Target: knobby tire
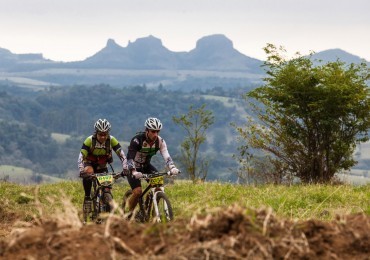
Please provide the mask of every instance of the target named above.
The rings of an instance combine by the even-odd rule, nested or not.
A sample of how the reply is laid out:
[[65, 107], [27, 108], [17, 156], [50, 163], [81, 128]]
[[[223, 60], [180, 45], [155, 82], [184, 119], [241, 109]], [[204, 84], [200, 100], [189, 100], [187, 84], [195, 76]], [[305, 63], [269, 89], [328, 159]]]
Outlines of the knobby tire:
[[155, 218], [155, 221], [163, 223], [166, 223], [173, 220], [174, 219], [173, 215], [173, 211], [172, 206], [167, 196], [164, 192], [158, 192], [156, 196], [157, 203], [160, 216], [159, 220], [156, 215], [155, 217], [155, 213], [154, 204], [153, 206], [152, 213], [152, 217]]
[[122, 209], [124, 214], [128, 214], [129, 213], [128, 204], [128, 200], [129, 198], [132, 194], [133, 193], [132, 190], [127, 190], [129, 191], [126, 191], [123, 197], [122, 205]]
[[105, 192], [103, 194], [103, 201], [102, 201], [105, 205], [105, 212], [110, 213], [111, 211], [111, 204], [113, 200], [113, 197], [111, 193]]

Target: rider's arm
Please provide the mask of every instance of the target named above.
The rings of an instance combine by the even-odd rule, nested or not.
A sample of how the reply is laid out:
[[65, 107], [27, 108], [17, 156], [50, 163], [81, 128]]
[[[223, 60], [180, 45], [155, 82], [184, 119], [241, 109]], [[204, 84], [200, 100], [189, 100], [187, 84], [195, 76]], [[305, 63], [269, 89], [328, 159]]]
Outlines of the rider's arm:
[[89, 137], [87, 137], [83, 143], [79, 154], [78, 161], [78, 168], [80, 173], [84, 171], [84, 159], [87, 157], [90, 150], [91, 144], [92, 146], [92, 140], [90, 135]]
[[137, 171], [136, 168], [134, 159], [135, 159], [137, 155], [141, 148], [140, 141], [138, 138], [138, 135], [131, 140], [128, 150], [127, 157], [128, 170], [134, 178], [139, 179], [143, 176], [142, 173]]
[[121, 161], [123, 170], [127, 169], [127, 159], [125, 154], [122, 148], [122, 147], [118, 141], [115, 137], [111, 136], [111, 144], [112, 148], [115, 152]]
[[127, 160], [127, 159], [123, 150], [124, 149], [120, 149], [119, 152], [120, 153], [119, 157], [121, 161], [123, 170], [127, 170], [128, 169]]
[[176, 167], [168, 151], [166, 143], [164, 139], [159, 137], [158, 136], [160, 142], [159, 144], [160, 152], [166, 164], [166, 165], [169, 169], [176, 168]]
[[92, 136], [88, 136], [90, 137], [87, 137], [83, 143], [80, 151], [82, 154], [85, 159], [88, 155], [90, 151], [92, 144]]
[[134, 171], [136, 171], [136, 168], [134, 160], [138, 151], [140, 151], [140, 141], [136, 135], [131, 141], [129, 146], [128, 149], [127, 158], [127, 162], [128, 168], [131, 173]]
[[80, 172], [81, 174], [84, 170], [84, 166], [83, 159], [84, 157], [81, 151], [79, 154], [78, 161], [79, 174]]

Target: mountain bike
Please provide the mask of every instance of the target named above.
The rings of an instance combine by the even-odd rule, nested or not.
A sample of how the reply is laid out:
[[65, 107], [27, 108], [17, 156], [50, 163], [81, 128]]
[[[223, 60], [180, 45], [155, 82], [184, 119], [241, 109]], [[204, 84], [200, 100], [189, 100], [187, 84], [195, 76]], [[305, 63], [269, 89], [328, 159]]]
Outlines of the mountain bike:
[[122, 208], [125, 215], [129, 218], [135, 218], [135, 220], [142, 223], [151, 221], [161, 223], [165, 223], [173, 220], [174, 216], [172, 206], [164, 190], [165, 187], [164, 182], [164, 176], [170, 176], [168, 172], [157, 172], [150, 174], [143, 174], [142, 180], [146, 180], [148, 183], [147, 187], [144, 190], [139, 198], [138, 204], [133, 212], [129, 212], [128, 205], [128, 201], [133, 192], [130, 188], [124, 195], [122, 204]]
[[92, 178], [93, 184], [91, 194], [92, 201], [85, 201], [83, 207], [83, 222], [86, 223], [89, 221], [94, 221], [98, 224], [102, 222], [102, 218], [100, 217], [102, 213], [110, 213], [112, 209], [112, 205], [111, 204], [113, 200], [113, 196], [111, 191], [115, 182], [115, 180], [122, 176], [121, 173], [109, 172], [103, 173], [95, 173], [87, 177]]

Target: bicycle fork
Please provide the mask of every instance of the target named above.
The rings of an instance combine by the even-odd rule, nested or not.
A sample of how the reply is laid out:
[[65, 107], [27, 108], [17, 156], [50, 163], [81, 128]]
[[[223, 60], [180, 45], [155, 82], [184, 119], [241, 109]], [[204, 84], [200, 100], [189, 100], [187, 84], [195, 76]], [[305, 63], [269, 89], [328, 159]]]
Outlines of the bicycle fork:
[[[164, 192], [164, 189], [162, 188], [152, 188], [151, 193], [153, 194], [153, 198], [152, 198], [154, 210], [155, 212], [155, 216], [152, 216], [156, 218], [156, 222], [161, 222], [161, 217], [158, 205], [157, 195]], [[164, 203], [164, 209], [166, 213], [168, 210], [167, 205], [168, 204]]]
[[112, 194], [111, 192], [111, 188], [107, 187], [104, 187], [104, 189], [103, 187], [99, 193], [100, 201], [101, 202], [97, 204], [100, 205], [100, 212], [109, 212], [110, 210], [111, 205], [109, 203], [111, 202], [107, 201], [106, 202], [106, 198], [105, 194]]

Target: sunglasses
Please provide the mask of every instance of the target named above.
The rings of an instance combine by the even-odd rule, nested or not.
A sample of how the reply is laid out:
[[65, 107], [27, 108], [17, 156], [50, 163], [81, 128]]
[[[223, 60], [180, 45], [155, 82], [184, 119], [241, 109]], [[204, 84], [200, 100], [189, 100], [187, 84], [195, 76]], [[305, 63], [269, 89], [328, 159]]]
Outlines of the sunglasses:
[[159, 133], [161, 131], [159, 130], [150, 130], [151, 133]]
[[107, 136], [107, 133], [98, 133], [96, 134], [103, 137]]

